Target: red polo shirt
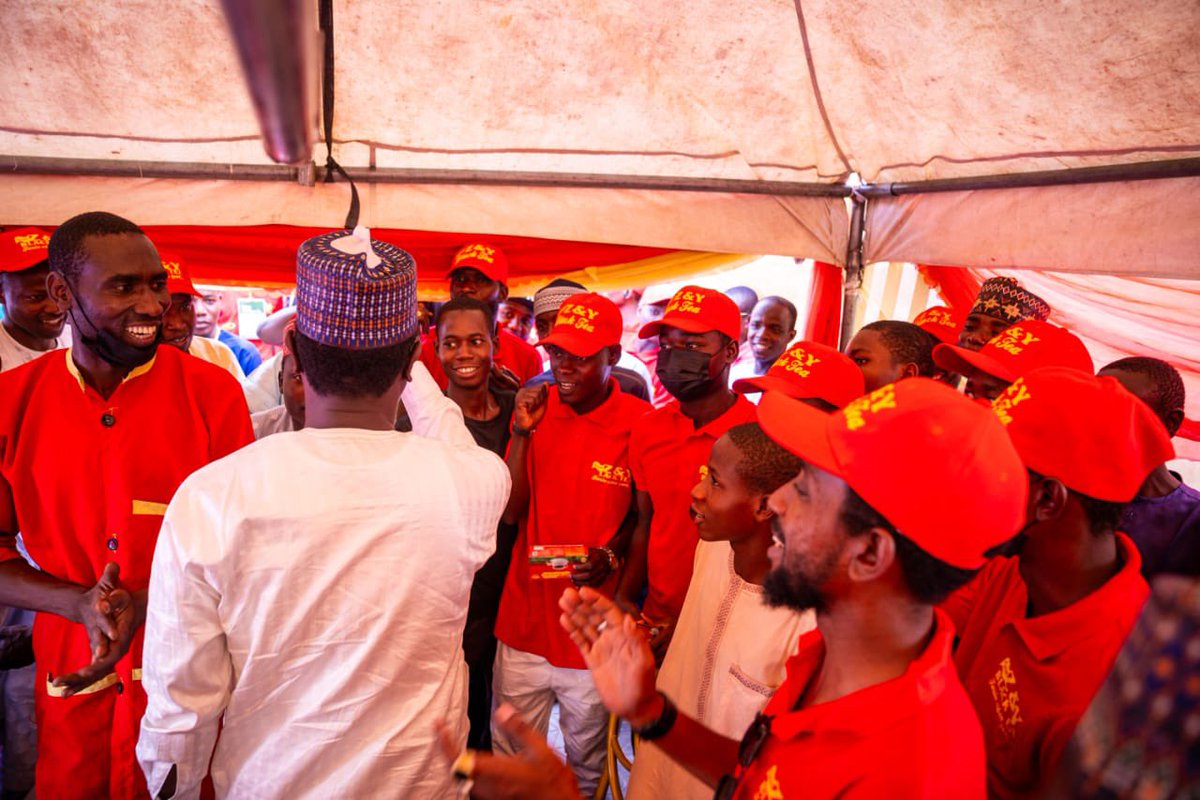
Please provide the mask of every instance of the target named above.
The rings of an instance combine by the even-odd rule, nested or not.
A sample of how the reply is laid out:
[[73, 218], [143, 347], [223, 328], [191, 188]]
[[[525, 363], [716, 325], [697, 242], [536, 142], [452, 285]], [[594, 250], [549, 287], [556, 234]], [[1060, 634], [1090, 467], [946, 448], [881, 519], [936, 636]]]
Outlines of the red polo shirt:
[[[633, 492], [629, 462], [629, 438], [635, 422], [651, 409], [648, 403], [621, 391], [615, 380], [610, 381], [610, 396], [592, 412], [581, 416], [560, 400], [557, 387], [551, 387], [545, 416], [532, 436], [526, 462], [531, 488], [529, 509], [521, 522], [502, 596], [496, 626], [496, 637], [511, 647], [544, 657], [555, 667], [587, 669], [581, 655], [558, 622], [561, 612], [557, 603], [565, 587], [574, 586], [568, 579], [534, 580], [528, 557], [532, 545], [579, 544], [595, 547], [603, 546], [619, 529], [633, 503]], [[611, 594], [615, 576], [601, 589]]]
[[983, 739], [975, 713], [957, 677], [951, 658], [953, 627], [945, 614], [936, 610], [934, 635], [923, 653], [898, 677], [826, 703], [793, 710], [809, 683], [819, 674], [825, 654], [822, 635], [816, 629], [801, 636], [798, 653], [787, 662], [787, 678], [763, 711], [772, 717], [770, 734], [756, 759], [742, 772], [735, 797], [741, 800], [764, 798], [952, 798], [957, 799], [985, 797], [986, 773]]
[[[223, 369], [164, 345], [151, 362], [133, 371], [107, 400], [83, 382], [67, 350], [55, 351], [17, 369], [0, 374], [0, 532], [22, 532], [28, 552], [46, 573], [90, 588], [109, 561], [119, 563], [121, 582], [133, 591], [146, 589], [162, 514], [179, 484], [194, 470], [253, 441], [247, 405], [237, 381]], [[39, 613], [34, 624], [34, 648], [37, 659], [36, 700], [39, 736], [38, 788], [48, 797], [145, 797], [145, 782], [133, 752], [146, 699], [140, 683], [142, 634], [139, 630], [128, 653], [117, 665], [115, 673], [68, 699], [49, 686], [49, 677], [76, 671], [92, 660], [84, 627], [53, 614]], [[20, 558], [11, 539], [0, 540], [0, 560]]]
[[[494, 363], [507, 368], [517, 375], [522, 385], [543, 371], [542, 360], [535, 347], [506, 330], [502, 327], [499, 331], [499, 345], [494, 354]], [[436, 331], [432, 330], [422, 336], [420, 358], [443, 391], [448, 387], [448, 380], [437, 352], [437, 342]]]
[[1044, 778], [1052, 776], [1077, 723], [1108, 674], [1150, 592], [1140, 573], [1140, 558], [1134, 545], [1124, 534], [1117, 533], [1118, 549], [1124, 562], [1119, 572], [1098, 590], [1059, 612], [1027, 618], [1028, 595], [1019, 573], [1019, 558], [993, 558], [972, 582], [943, 602], [943, 608], [954, 621], [960, 637], [954, 660], [983, 727], [987, 749], [989, 794], [998, 798], [1028, 797], [1039, 790]]
[[691, 491], [700, 478], [700, 469], [707, 464], [713, 443], [732, 427], [756, 420], [755, 406], [738, 394], [735, 404], [721, 416], [697, 430], [692, 419], [683, 414], [676, 400], [641, 417], [634, 427], [630, 441], [630, 455], [634, 480], [639, 490], [648, 492], [653, 505], [653, 514], [650, 525], [647, 570], [649, 591], [643, 612], [652, 619], [668, 616], [673, 619], [679, 616], [690, 580], [698, 534], [688, 512], [691, 504]]

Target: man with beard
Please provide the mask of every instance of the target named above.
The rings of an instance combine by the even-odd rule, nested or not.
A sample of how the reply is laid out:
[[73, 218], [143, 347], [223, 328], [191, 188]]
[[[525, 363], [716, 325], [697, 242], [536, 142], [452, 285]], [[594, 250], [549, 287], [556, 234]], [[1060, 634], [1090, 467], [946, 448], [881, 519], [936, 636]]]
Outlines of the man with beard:
[[[483, 243], [470, 243], [461, 247], [454, 255], [449, 275], [449, 292], [451, 297], [470, 296], [488, 305], [495, 318], [501, 303], [508, 297], [508, 261], [504, 251], [492, 245]], [[497, 342], [494, 355], [495, 374], [508, 388], [515, 390], [542, 371], [541, 359], [534, 347], [505, 328], [500, 326], [497, 331]], [[442, 389], [446, 388], [448, 380], [437, 353], [436, 342], [428, 335], [422, 342], [421, 360]]]
[[[194, 470], [252, 441], [249, 416], [238, 384], [225, 371], [170, 347], [158, 348], [163, 313], [169, 303], [167, 274], [153, 245], [135, 224], [111, 214], [92, 212], [72, 218], [57, 229], [49, 242], [49, 292], [56, 303], [69, 311], [76, 341], [72, 346], [0, 377], [0, 602], [40, 610], [35, 623], [36, 695], [39, 736], [38, 793], [47, 797], [146, 798], [146, 785], [133, 754], [146, 697], [141, 685], [142, 629], [151, 561], [164, 509], [182, 480]], [[41, 572], [32, 568], [19, 556], [13, 540], [18, 530]]]
[[[971, 578], [986, 561], [986, 552], [1010, 539], [1021, 523], [1028, 480], [1012, 443], [991, 412], [939, 383], [918, 377], [879, 389], [830, 414], [776, 392], [768, 392], [758, 409], [764, 433], [805, 462], [801, 471], [770, 496], [775, 541], [764, 586], [767, 601], [780, 607], [815, 610], [818, 629], [801, 636], [785, 680], [739, 742], [716, 733], [677, 709], [668, 697], [655, 689], [652, 654], [634, 619], [592, 590], [568, 591], [561, 600], [562, 623], [582, 651], [607, 707], [630, 721], [634, 729], [726, 798], [836, 797], [979, 798], [985, 793], [986, 769], [981, 728], [952, 664], [953, 625], [934, 605]], [[554, 788], [538, 797], [568, 797], [572, 788], [543, 762], [537, 775], [481, 756], [472, 768], [478, 797], [500, 797], [478, 791], [495, 783], [555, 779]]]
[[749, 318], [746, 341], [751, 359], [738, 361], [731, 370], [731, 381], [764, 375], [786, 349], [796, 335], [797, 312], [794, 304], [782, 297], [769, 296], [757, 302]]
[[0, 305], [5, 310], [0, 324], [0, 371], [11, 370], [52, 350], [70, 346], [70, 334], [65, 328], [66, 314], [50, 296], [46, 286], [48, 274], [47, 249], [50, 235], [36, 228], [20, 228], [0, 233]]
[[1067, 368], [1041, 368], [1015, 381], [992, 404], [1028, 471], [1031, 485], [1023, 530], [1003, 551], [1017, 557], [992, 559], [977, 578], [943, 604], [960, 635], [954, 661], [983, 727], [987, 751], [989, 796], [996, 798], [1040, 796], [1060, 760], [1076, 724], [1104, 680], [1149, 595], [1136, 546], [1118, 527], [1125, 505], [1133, 499], [1149, 474], [1174, 454], [1166, 430], [1150, 409], [1111, 377], [1099, 378]]
[[623, 607], [632, 611], [643, 588], [648, 589], [643, 611], [655, 634], [652, 645], [659, 660], [665, 654], [690, 581], [698, 533], [688, 514], [691, 490], [700, 476], [714, 442], [734, 425], [754, 420], [754, 405], [729, 388], [729, 370], [738, 353], [737, 339], [741, 325], [739, 308], [729, 297], [712, 289], [690, 285], [677, 290], [661, 318], [642, 327], [638, 335], [645, 340], [657, 336], [659, 346], [655, 373], [675, 400], [639, 419], [630, 437], [630, 457], [637, 493], [638, 521], [630, 543], [629, 554], [615, 596]]
[[[554, 328], [539, 342], [549, 354], [556, 384], [522, 388], [517, 397], [508, 460], [513, 490], [503, 519], [520, 527], [496, 622], [497, 650], [494, 687], [496, 701], [511, 703], [545, 735], [554, 703], [558, 703], [566, 757], [584, 790], [590, 794], [601, 777], [608, 716], [577, 649], [557, 624], [558, 600], [567, 579], [611, 593], [636, 515], [628, 443], [634, 423], [651, 409], [648, 403], [621, 391], [611, 373], [621, 353], [622, 316], [616, 304], [601, 294], [585, 293], [571, 296], [560, 306]], [[543, 564], [533, 563], [533, 547], [585, 546], [587, 559], [556, 575]], [[498, 752], [513, 753], [518, 745], [498, 726], [493, 728], [493, 743]]]
[[1034, 319], [1045, 322], [1051, 311], [1050, 306], [1043, 300], [1019, 285], [1015, 279], [1007, 277], [993, 277], [984, 281], [973, 305], [958, 335], [958, 346], [972, 350], [977, 350], [1008, 327], [1024, 320]]

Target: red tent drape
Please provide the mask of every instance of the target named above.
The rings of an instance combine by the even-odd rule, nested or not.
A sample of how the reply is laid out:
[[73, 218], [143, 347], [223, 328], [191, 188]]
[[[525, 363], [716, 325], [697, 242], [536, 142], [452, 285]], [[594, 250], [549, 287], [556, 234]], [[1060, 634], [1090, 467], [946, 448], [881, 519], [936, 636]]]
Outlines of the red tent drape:
[[834, 264], [816, 261], [813, 266], [812, 288], [807, 319], [804, 334], [806, 340], [818, 342], [835, 348], [839, 346], [839, 342], [843, 296], [843, 270]]

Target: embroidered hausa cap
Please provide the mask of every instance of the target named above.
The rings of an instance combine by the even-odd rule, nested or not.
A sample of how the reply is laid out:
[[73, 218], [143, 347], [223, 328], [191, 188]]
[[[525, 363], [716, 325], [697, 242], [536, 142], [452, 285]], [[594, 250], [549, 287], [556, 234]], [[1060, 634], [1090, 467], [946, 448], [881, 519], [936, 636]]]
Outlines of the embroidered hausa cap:
[[557, 312], [566, 299], [575, 295], [587, 292], [587, 288], [574, 281], [563, 279], [555, 279], [534, 294], [533, 311], [535, 317], [551, 311]]
[[167, 274], [167, 289], [169, 294], [185, 294], [197, 297], [202, 296], [193, 283], [188, 272], [180, 258], [174, 254], [160, 253], [162, 264]]
[[639, 338], [645, 339], [658, 335], [662, 326], [674, 327], [690, 333], [720, 332], [735, 340], [739, 340], [741, 328], [741, 312], [733, 300], [719, 291], [688, 284], [676, 291], [667, 305], [663, 317], [645, 325], [639, 331]]
[[764, 375], [736, 380], [731, 387], [736, 391], [745, 394], [770, 391], [779, 391], [795, 399], [822, 399], [840, 408], [865, 393], [863, 373], [851, 359], [836, 349], [820, 343], [809, 341], [800, 341], [789, 347]]
[[1074, 491], [1091, 498], [1113, 502], [1131, 502], [1150, 472], [1174, 456], [1174, 448], [1162, 423], [1148, 405], [1124, 388], [1114, 377], [1098, 377], [1071, 369], [1051, 367], [1034, 371], [1016, 380], [992, 403], [993, 411], [1006, 429], [1026, 467], [1043, 476], [1055, 478]]
[[0, 232], [0, 272], [19, 272], [37, 266], [47, 260], [50, 234], [40, 229], [32, 227], [23, 227]]
[[941, 342], [953, 344], [958, 341], [959, 334], [965, 321], [965, 317], [949, 306], [935, 306], [920, 313], [914, 318], [913, 323], [935, 337]]
[[767, 392], [758, 407], [759, 424], [770, 438], [805, 461], [840, 478], [899, 531], [932, 556], [959, 568], [974, 569], [984, 565], [986, 551], [1009, 540], [1024, 523], [1028, 474], [1007, 433], [991, 411], [937, 381], [917, 377], [890, 384], [853, 401], [831, 415], [777, 392]]
[[967, 374], [973, 369], [1010, 382], [1036, 369], [1052, 366], [1069, 367], [1089, 374], [1093, 372], [1093, 363], [1090, 355], [1082, 341], [1064, 328], [1040, 320], [1027, 320], [1010, 327], [991, 339], [978, 351], [951, 344], [938, 344], [933, 351], [934, 363], [943, 369], [960, 374]]
[[346, 349], [370, 349], [394, 345], [418, 334], [415, 262], [409, 253], [396, 246], [371, 238], [368, 228], [360, 226], [353, 230], [334, 231], [311, 238], [301, 244], [297, 253], [296, 316], [298, 331], [315, 342]]
[[568, 297], [559, 308], [555, 322], [548, 336], [538, 342], [539, 347], [553, 345], [573, 355], [583, 357], [592, 356], [604, 348], [620, 344], [623, 328], [623, 320], [619, 307], [612, 301], [602, 295], [594, 293], [580, 293]]
[[1010, 323], [1014, 323], [1029, 319], [1046, 320], [1051, 312], [1050, 305], [1036, 295], [1020, 286], [1013, 277], [993, 277], [984, 281], [969, 314], [981, 313]]
[[450, 269], [451, 273], [460, 268], [472, 268], [477, 270], [493, 281], [506, 284], [508, 278], [509, 270], [508, 260], [504, 252], [494, 245], [483, 243], [468, 243], [460, 248], [453, 257]]

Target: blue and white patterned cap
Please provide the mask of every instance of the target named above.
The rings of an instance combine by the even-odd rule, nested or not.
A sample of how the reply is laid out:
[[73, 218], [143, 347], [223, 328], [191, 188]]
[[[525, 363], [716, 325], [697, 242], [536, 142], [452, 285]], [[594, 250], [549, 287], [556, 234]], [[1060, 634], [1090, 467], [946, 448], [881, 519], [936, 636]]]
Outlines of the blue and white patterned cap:
[[325, 345], [348, 349], [371, 349], [394, 345], [417, 334], [417, 279], [414, 259], [408, 252], [388, 243], [371, 239], [368, 228], [359, 225], [352, 231], [335, 231], [310, 238], [300, 245], [297, 253], [296, 326], [306, 337]]

